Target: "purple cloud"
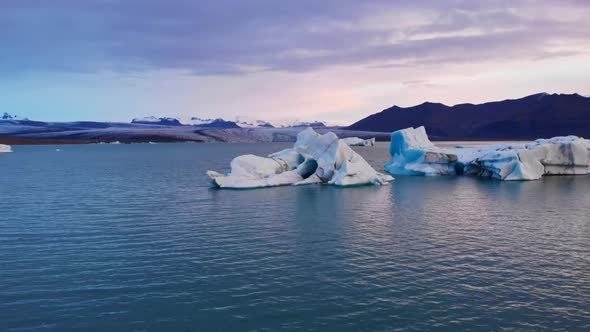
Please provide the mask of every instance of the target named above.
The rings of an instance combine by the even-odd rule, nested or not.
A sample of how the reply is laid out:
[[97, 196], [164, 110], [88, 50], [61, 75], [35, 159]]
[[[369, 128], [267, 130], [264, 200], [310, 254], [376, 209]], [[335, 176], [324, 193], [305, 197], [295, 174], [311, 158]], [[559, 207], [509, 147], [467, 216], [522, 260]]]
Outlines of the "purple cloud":
[[329, 0], [275, 1], [271, 0], [235, 1], [224, 0], [206, 1], [106, 0], [102, 1], [56, 0], [50, 1], [10, 0], [0, 3], [0, 73], [17, 73], [31, 71], [90, 72], [102, 70], [116, 71], [164, 69], [180, 69], [199, 75], [236, 75], [258, 70], [302, 72], [337, 64], [371, 67], [403, 65], [413, 66], [430, 63], [457, 63], [508, 58], [539, 59], [555, 56], [565, 56], [585, 52], [590, 41], [588, 20], [575, 12], [589, 13], [586, 1], [560, 1], [558, 9], [565, 13], [556, 16], [541, 9], [556, 6], [554, 1], [384, 1]]

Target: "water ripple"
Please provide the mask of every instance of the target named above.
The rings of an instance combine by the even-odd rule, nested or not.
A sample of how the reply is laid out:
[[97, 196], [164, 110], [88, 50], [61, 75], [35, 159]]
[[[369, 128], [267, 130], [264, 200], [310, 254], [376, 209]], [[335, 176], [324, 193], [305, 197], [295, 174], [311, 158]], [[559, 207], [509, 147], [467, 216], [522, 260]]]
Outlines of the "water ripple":
[[[120, 146], [70, 146], [65, 153], [55, 154], [55, 147], [19, 147], [16, 153], [0, 157], [0, 169], [10, 169], [0, 177], [0, 331], [126, 330], [270, 330], [502, 330], [590, 330], [590, 220], [590, 177], [552, 177], [533, 182], [511, 183], [471, 178], [398, 178], [391, 186], [338, 189], [326, 186], [287, 187], [244, 191], [222, 191], [209, 188], [203, 174], [206, 169], [223, 169], [234, 155], [246, 153], [264, 154], [285, 147], [280, 144], [163, 144]], [[372, 148], [357, 148], [378, 170], [388, 158], [385, 144]]]

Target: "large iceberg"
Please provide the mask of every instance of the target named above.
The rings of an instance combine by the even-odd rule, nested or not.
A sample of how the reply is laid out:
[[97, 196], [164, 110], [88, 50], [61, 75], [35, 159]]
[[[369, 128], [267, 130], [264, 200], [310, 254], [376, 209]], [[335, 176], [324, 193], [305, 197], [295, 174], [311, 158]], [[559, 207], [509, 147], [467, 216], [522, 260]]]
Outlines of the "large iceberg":
[[368, 139], [364, 139], [357, 137], [348, 137], [346, 138], [342, 138], [342, 139], [347, 145], [352, 146], [374, 146], [375, 144], [375, 138]]
[[286, 185], [296, 185], [316, 183], [325, 183], [340, 186], [346, 186], [372, 184], [381, 185], [393, 180], [391, 176], [377, 172], [358, 154], [351, 149], [346, 143], [331, 132], [321, 135], [316, 132], [310, 127], [297, 134], [297, 140], [293, 148], [283, 150], [264, 157], [252, 155], [244, 155], [234, 158], [231, 162], [231, 170], [226, 175], [213, 171], [206, 172], [213, 185], [222, 188], [253, 188]]
[[502, 144], [492, 145], [476, 148], [438, 148], [429, 140], [424, 127], [400, 130], [392, 133], [391, 138], [390, 153], [393, 160], [385, 165], [385, 170], [389, 173], [396, 175], [423, 175], [427, 176], [442, 175], [458, 175], [467, 174], [491, 177], [503, 180], [534, 180], [539, 179], [544, 175], [572, 175], [585, 174], [590, 166], [590, 140], [585, 139], [574, 136], [556, 137], [549, 139], [539, 139], [531, 143], [515, 144]]
[[12, 152], [12, 149], [10, 145], [8, 145], [0, 144], [0, 153], [8, 152]]

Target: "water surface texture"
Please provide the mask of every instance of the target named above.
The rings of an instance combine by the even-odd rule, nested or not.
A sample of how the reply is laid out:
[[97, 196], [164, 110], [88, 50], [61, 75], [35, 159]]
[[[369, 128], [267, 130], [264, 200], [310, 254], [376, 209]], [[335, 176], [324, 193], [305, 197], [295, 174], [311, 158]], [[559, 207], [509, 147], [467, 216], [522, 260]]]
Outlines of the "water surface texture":
[[[218, 190], [209, 188], [204, 171], [226, 169], [233, 157], [243, 153], [268, 154], [290, 144], [169, 144], [46, 146], [15, 146], [14, 153], [0, 155], [0, 331], [129, 331], [330, 330], [335, 331], [412, 329], [467, 330], [498, 330], [506, 327], [521, 330], [590, 330], [590, 177], [549, 177], [533, 182], [509, 182], [467, 177], [398, 177], [390, 186], [343, 188], [317, 185], [246, 190]], [[354, 148], [379, 171], [389, 158], [385, 143], [372, 147]]]

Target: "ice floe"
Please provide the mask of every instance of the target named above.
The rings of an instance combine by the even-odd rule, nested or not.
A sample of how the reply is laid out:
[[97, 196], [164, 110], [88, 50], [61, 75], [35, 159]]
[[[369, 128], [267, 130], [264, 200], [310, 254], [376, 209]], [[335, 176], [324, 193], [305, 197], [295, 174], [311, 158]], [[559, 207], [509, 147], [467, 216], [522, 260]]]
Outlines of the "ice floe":
[[286, 185], [298, 185], [316, 183], [323, 183], [341, 186], [346, 186], [372, 184], [381, 185], [393, 180], [391, 176], [377, 172], [358, 154], [351, 149], [346, 143], [331, 132], [321, 135], [316, 132], [311, 128], [307, 128], [299, 133], [293, 148], [287, 149], [271, 154], [267, 158], [253, 155], [243, 155], [235, 158], [230, 162], [231, 169], [226, 175], [213, 171], [206, 172], [213, 185], [222, 188], [253, 188]]
[[572, 136], [556, 137], [549, 139], [539, 139], [531, 143], [513, 144], [498, 144], [475, 148], [464, 147], [458, 148], [438, 148], [429, 140], [424, 127], [400, 130], [392, 133], [391, 138], [390, 153], [393, 160], [385, 165], [385, 169], [388, 173], [396, 175], [423, 175], [427, 176], [444, 175], [459, 175], [466, 174], [491, 177], [503, 180], [534, 180], [539, 179], [544, 175], [572, 175], [585, 174], [590, 166], [590, 140]]
[[347, 145], [352, 146], [374, 146], [375, 144], [375, 138], [368, 139], [364, 139], [357, 137], [348, 137], [342, 139]]
[[12, 152], [12, 149], [10, 145], [8, 145], [0, 144], [0, 153]]

